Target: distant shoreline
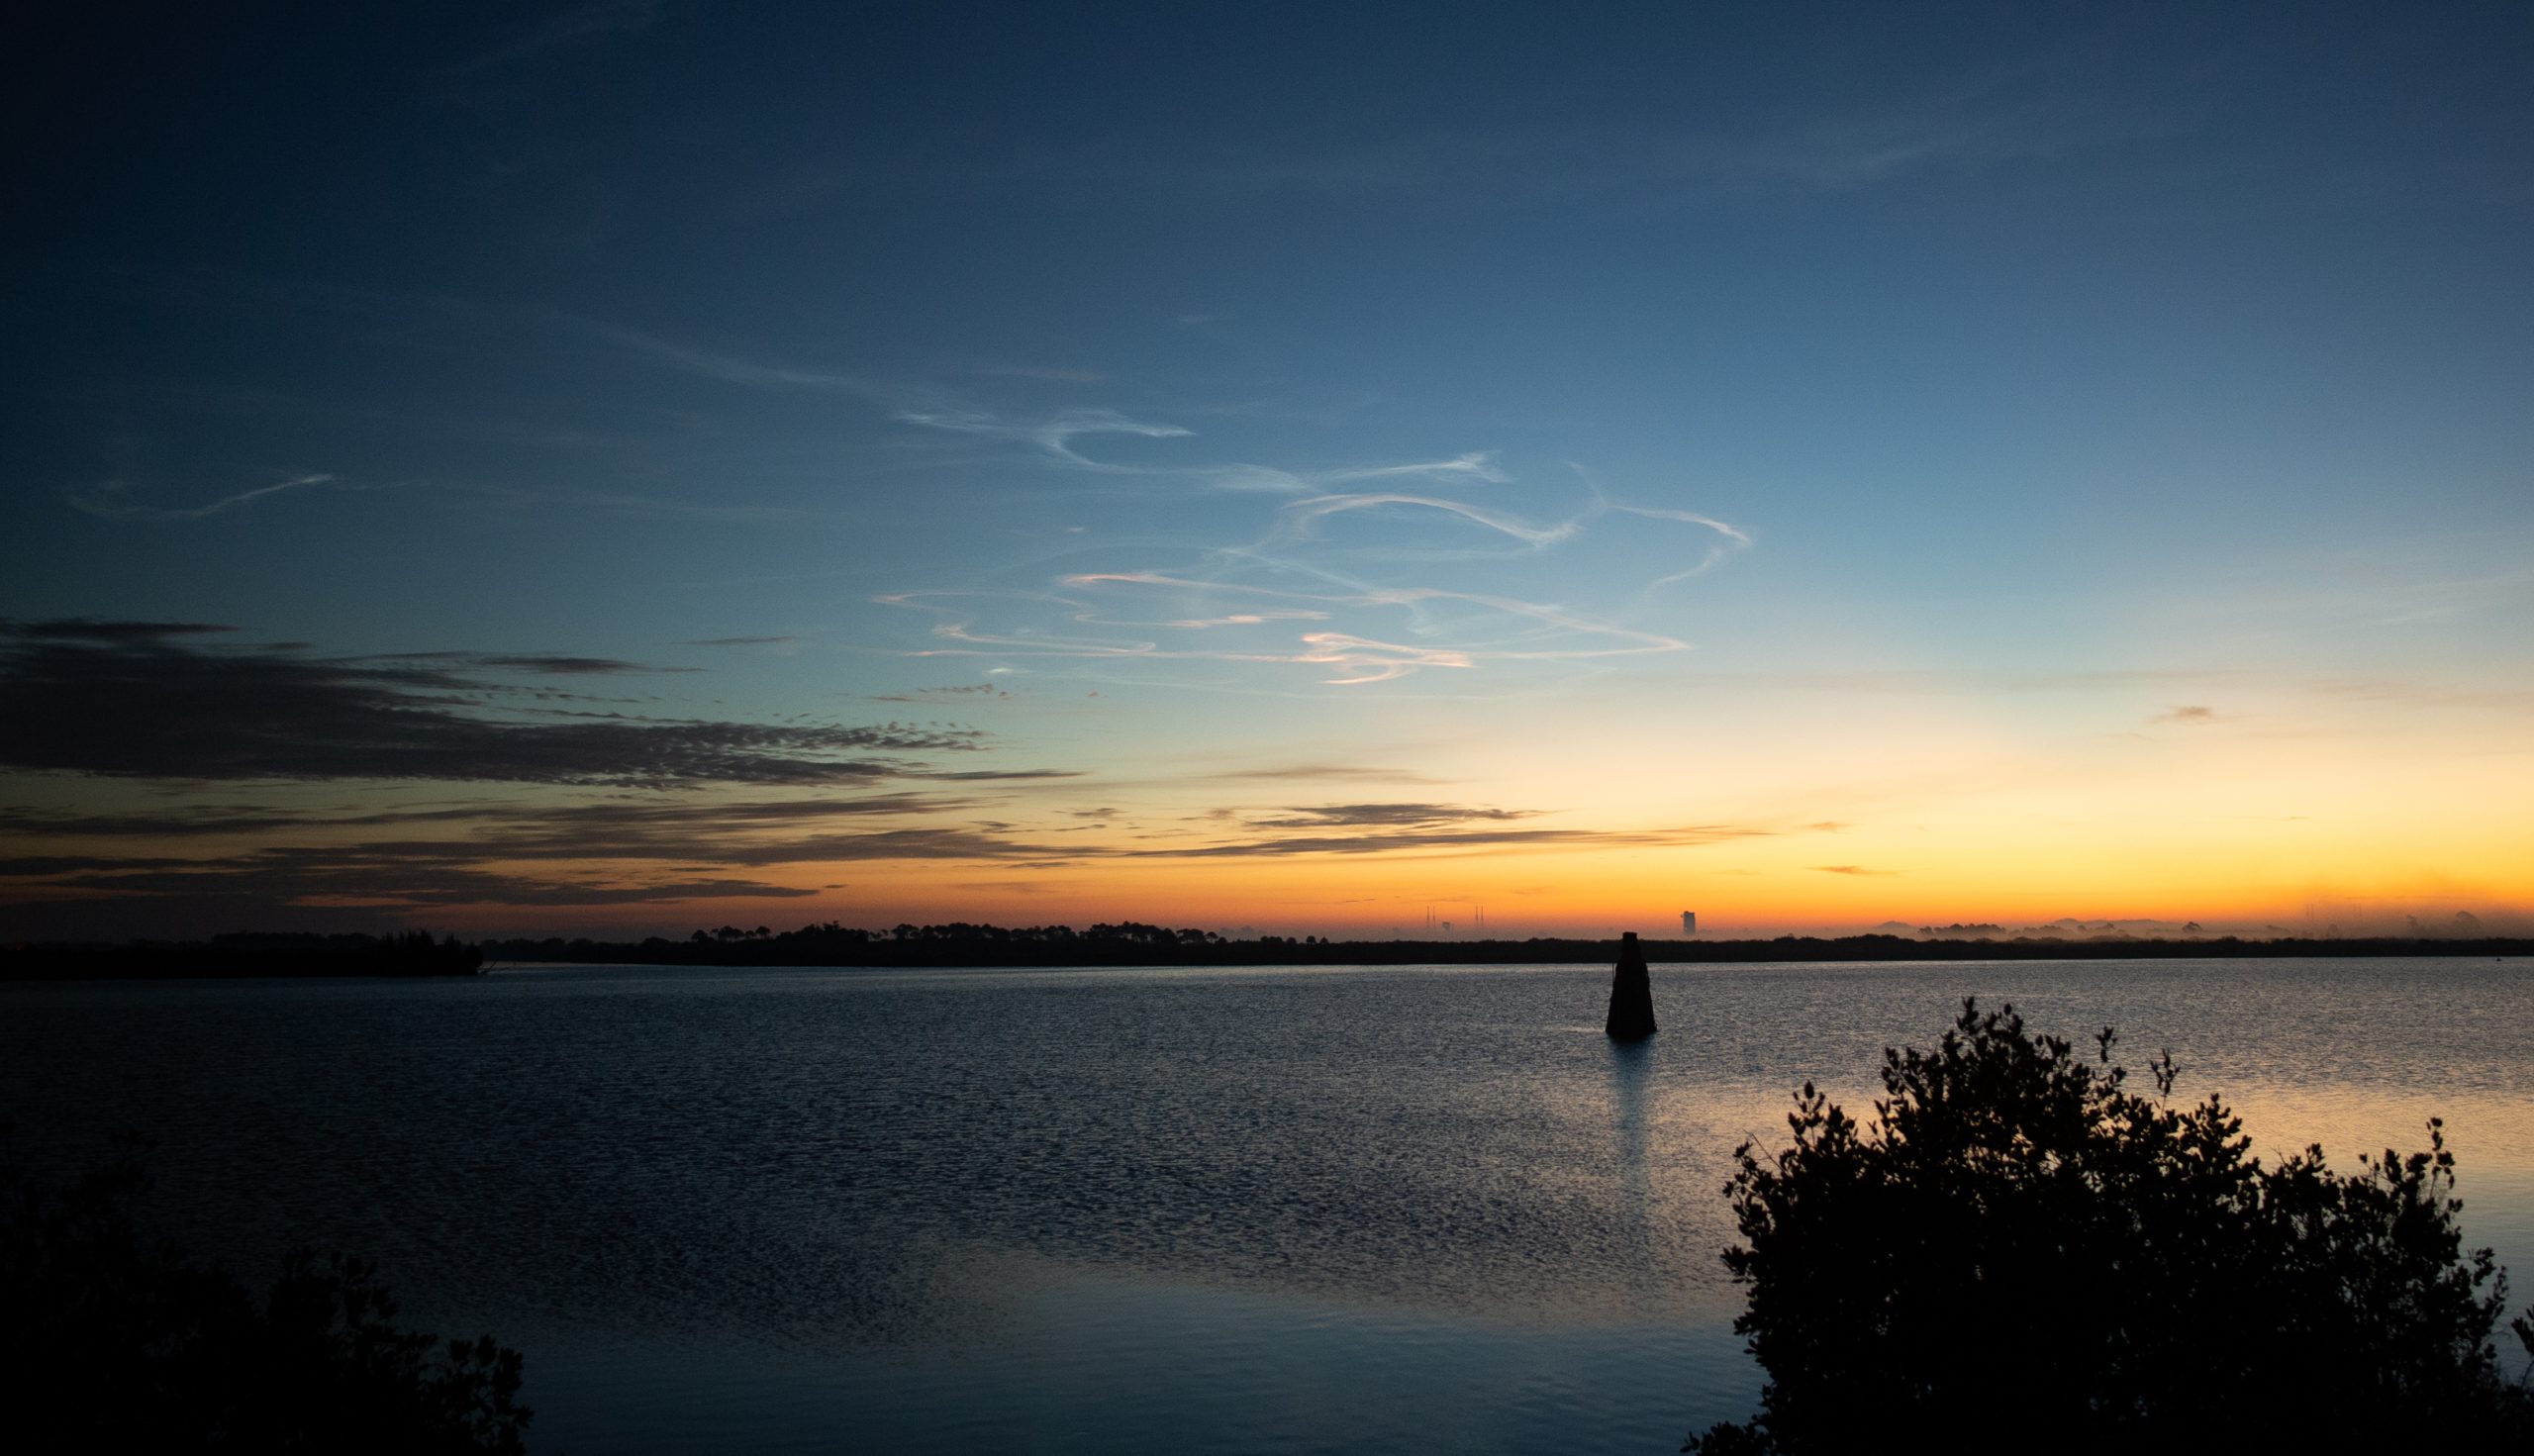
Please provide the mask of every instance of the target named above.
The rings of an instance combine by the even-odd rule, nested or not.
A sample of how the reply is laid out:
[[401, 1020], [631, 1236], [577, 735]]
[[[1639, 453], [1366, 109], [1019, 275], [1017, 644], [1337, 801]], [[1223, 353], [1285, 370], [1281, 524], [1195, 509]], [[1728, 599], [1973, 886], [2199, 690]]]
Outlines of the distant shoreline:
[[[969, 968], [1067, 968], [1154, 966], [1610, 964], [1618, 951], [1616, 939], [1548, 938], [1471, 941], [1260, 939], [1166, 944], [1085, 936], [1068, 940], [873, 938], [859, 943], [784, 936], [771, 939], [707, 942], [654, 939], [638, 943], [485, 941], [480, 948], [495, 963], [682, 965], [711, 967]], [[2446, 939], [2375, 937], [2245, 939], [2240, 938], [2069, 940], [2032, 938], [1919, 939], [1876, 934], [1831, 938], [1640, 940], [1647, 961], [1660, 965], [1815, 961], [2058, 960], [2422, 956], [2534, 957], [2534, 937], [2485, 937]]]
[[389, 936], [241, 933], [188, 942], [58, 942], [0, 947], [0, 981], [206, 980], [332, 977], [417, 978], [482, 975], [485, 957], [478, 948], [455, 939], [436, 940], [427, 932], [413, 931]]
[[[499, 965], [648, 965], [711, 968], [1015, 968], [1610, 964], [1618, 941], [1565, 937], [1475, 941], [1188, 938], [1149, 926], [1095, 927], [1140, 933], [1051, 933], [961, 926], [907, 936], [818, 927], [762, 937], [606, 942], [583, 939], [437, 941], [421, 931], [398, 936], [241, 934], [201, 942], [41, 943], [0, 948], [0, 981], [473, 976]], [[2058, 938], [2004, 937], [1917, 939], [1880, 933], [1851, 936], [1639, 941], [1648, 961], [1655, 965], [2180, 959], [2304, 959], [2330, 957], [2534, 957], [2534, 937]]]

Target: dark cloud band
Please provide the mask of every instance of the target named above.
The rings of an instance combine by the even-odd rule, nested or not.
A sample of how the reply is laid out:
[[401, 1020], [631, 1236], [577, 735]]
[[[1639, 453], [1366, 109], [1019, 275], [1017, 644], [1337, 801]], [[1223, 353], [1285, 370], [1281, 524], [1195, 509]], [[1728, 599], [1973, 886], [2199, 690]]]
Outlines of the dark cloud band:
[[0, 767], [183, 780], [432, 780], [619, 787], [667, 787], [712, 783], [793, 787], [858, 786], [925, 767], [884, 755], [968, 751], [982, 746], [981, 732], [944, 727], [771, 725], [706, 720], [603, 719], [575, 722], [522, 722], [499, 711], [511, 688], [469, 675], [484, 668], [571, 673], [616, 672], [634, 665], [584, 658], [458, 655], [404, 660], [320, 658], [272, 648], [205, 648], [184, 638], [213, 629], [190, 625], [80, 622], [15, 626], [0, 642]]

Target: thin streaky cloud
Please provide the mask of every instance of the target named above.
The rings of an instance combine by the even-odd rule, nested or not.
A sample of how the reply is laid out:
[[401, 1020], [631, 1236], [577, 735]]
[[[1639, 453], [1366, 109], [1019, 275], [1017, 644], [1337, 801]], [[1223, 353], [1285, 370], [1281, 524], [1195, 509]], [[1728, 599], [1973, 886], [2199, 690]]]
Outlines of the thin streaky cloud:
[[1428, 827], [1442, 825], [1476, 823], [1504, 823], [1538, 817], [1541, 811], [1494, 809], [1448, 804], [1408, 802], [1288, 807], [1272, 817], [1248, 817], [1241, 822], [1250, 829], [1322, 829], [1346, 827]]
[[[1206, 583], [1154, 573], [1095, 573], [1063, 578], [1059, 585], [1083, 590], [1121, 584], [1236, 593], [1348, 608], [1413, 608], [1430, 603], [1462, 603], [1528, 620], [1533, 632], [1475, 643], [1442, 645], [1399, 642], [1352, 631], [1326, 631], [1302, 633], [1288, 647], [1245, 650], [1166, 647], [1156, 639], [1107, 640], [1089, 636], [979, 630], [974, 618], [942, 603], [947, 600], [1022, 600], [1060, 604], [1074, 623], [1097, 621], [1082, 602], [1044, 594], [940, 591], [888, 594], [872, 599], [879, 604], [927, 611], [937, 618], [930, 634], [955, 646], [903, 649], [902, 655], [1215, 661], [1316, 666], [1330, 669], [1332, 686], [1392, 681], [1419, 668], [1470, 669], [1487, 662], [1558, 662], [1689, 650], [1691, 644], [1673, 636], [1579, 618], [1559, 609], [1516, 599], [1428, 588], [1376, 589], [1350, 597], [1321, 596], [1226, 583]], [[1566, 646], [1513, 645], [1537, 639], [1538, 628], [1574, 634], [1588, 641]]]
[[1190, 437], [1195, 433], [1179, 426], [1145, 424], [1109, 410], [1066, 411], [1038, 424], [1020, 424], [1004, 421], [982, 412], [901, 409], [893, 416], [901, 422], [953, 433], [1029, 442], [1053, 459], [1067, 465], [1086, 469], [1139, 473], [1084, 456], [1071, 447], [1070, 440], [1079, 436], [1117, 435], [1156, 438]]
[[1333, 685], [1344, 686], [1391, 681], [1421, 667], [1468, 669], [1478, 665], [1470, 654], [1460, 650], [1400, 644], [1340, 632], [1314, 632], [1302, 637], [1307, 649], [1288, 659], [1294, 662], [1328, 666], [1338, 674], [1325, 680]]
[[1342, 482], [1397, 477], [1425, 477], [1471, 479], [1498, 484], [1508, 483], [1513, 478], [1497, 465], [1495, 451], [1472, 451], [1448, 460], [1413, 463], [1338, 471], [1322, 477], [1333, 482]]
[[1196, 437], [1197, 432], [1181, 426], [1140, 421], [1111, 409], [1071, 409], [1040, 421], [1015, 420], [985, 410], [966, 407], [900, 407], [892, 413], [900, 423], [978, 437], [1030, 443], [1050, 459], [1071, 468], [1120, 476], [1192, 481], [1220, 491], [1307, 495], [1348, 482], [1385, 479], [1425, 479], [1460, 482], [1509, 483], [1514, 478], [1498, 464], [1495, 451], [1471, 451], [1448, 459], [1301, 471], [1242, 461], [1186, 464], [1128, 464], [1095, 458], [1074, 447], [1076, 437], [1115, 436], [1167, 439]]
[[1718, 546], [1709, 550], [1701, 560], [1689, 567], [1657, 578], [1648, 584], [1648, 591], [1703, 575], [1721, 561], [1727, 552]]
[[556, 806], [486, 800], [447, 807], [357, 812], [293, 810], [258, 804], [204, 806], [115, 816], [38, 809], [0, 809], [0, 831], [42, 838], [195, 838], [300, 829], [339, 831], [346, 828], [415, 825], [467, 825], [467, 837], [448, 841], [410, 841], [442, 845], [435, 854], [499, 853], [501, 857], [692, 858], [725, 835], [836, 818], [948, 813], [975, 808], [984, 800], [896, 791], [855, 797], [730, 802], [679, 798]]
[[662, 666], [620, 659], [558, 654], [511, 654], [420, 651], [377, 654], [364, 659], [346, 659], [351, 661], [432, 663], [454, 669], [485, 669], [545, 675], [578, 676], [621, 674], [694, 673], [702, 669], [679, 666]]
[[1249, 464], [1233, 464], [1198, 468], [1187, 472], [1191, 477], [1202, 480], [1211, 489], [1227, 492], [1270, 493], [1305, 495], [1323, 489], [1322, 485], [1286, 470]]
[[1254, 613], [1234, 613], [1224, 616], [1209, 618], [1178, 619], [1153, 625], [1180, 630], [1202, 630], [1220, 627], [1255, 626], [1278, 621], [1326, 621], [1329, 613], [1299, 609], [1272, 609]]
[[1770, 834], [1770, 830], [1739, 825], [1701, 825], [1643, 830], [1538, 829], [1405, 830], [1400, 832], [1303, 836], [1109, 852], [1115, 858], [1206, 858], [1310, 855], [1357, 855], [1406, 852], [1444, 853], [1512, 849], [1589, 849], [1645, 846], [1682, 847]]
[[1572, 538], [1583, 529], [1581, 521], [1572, 520], [1547, 528], [1535, 527], [1507, 515], [1447, 499], [1382, 491], [1375, 493], [1325, 495], [1287, 504], [1285, 529], [1293, 534], [1307, 534], [1315, 522], [1331, 515], [1391, 505], [1436, 510], [1454, 514], [1539, 548]]
[[[1114, 582], [1271, 596], [1282, 599], [1320, 602], [1347, 607], [1406, 607], [1431, 602], [1468, 603], [1526, 618], [1557, 629], [1582, 633], [1608, 633], [1635, 640], [1642, 650], [1688, 650], [1692, 644], [1670, 636], [1583, 619], [1551, 607], [1508, 597], [1430, 588], [1363, 588], [1349, 596], [1323, 596], [1232, 583], [1208, 583], [1154, 573], [1096, 573], [1063, 578], [1061, 586], [1088, 586]], [[1498, 655], [1520, 656], [1529, 654], [1508, 653]]]
[[1374, 766], [1308, 763], [1287, 766], [1231, 771], [1199, 777], [1218, 780], [1368, 780], [1413, 784], [1438, 784], [1446, 781], [1411, 771]]
[[1588, 519], [1613, 511], [1646, 519], [1676, 522], [1712, 532], [1725, 538], [1707, 548], [1701, 558], [1685, 568], [1658, 577], [1645, 585], [1646, 592], [1702, 575], [1721, 562], [1731, 551], [1748, 548], [1754, 543], [1749, 534], [1721, 520], [1703, 513], [1674, 508], [1637, 506], [1611, 500], [1589, 469], [1572, 461], [1568, 465], [1592, 493], [1592, 504], [1585, 514]]
[[1748, 534], [1724, 522], [1704, 514], [1683, 510], [1633, 506], [1610, 502], [1610, 509], [1650, 519], [1674, 521], [1704, 527], [1724, 535], [1736, 545], [1746, 547], [1754, 543]]
[[[1051, 592], [932, 590], [882, 595], [875, 602], [931, 612], [935, 644], [903, 654], [1283, 664], [1325, 668], [1328, 685], [1349, 686], [1393, 681], [1423, 669], [1470, 670], [1494, 662], [1565, 662], [1689, 649], [1681, 637], [1595, 619], [1591, 614], [1498, 595], [1361, 581], [1305, 558], [1328, 516], [1400, 507], [1407, 527], [1439, 516], [1482, 527], [1537, 552], [1574, 540], [1595, 518], [1615, 510], [1711, 534], [1716, 542], [1700, 562], [1652, 581], [1644, 591], [1699, 573], [1752, 540], [1748, 533], [1704, 512], [1615, 503], [1578, 466], [1592, 499], [1578, 515], [1546, 525], [1444, 495], [1396, 490], [1328, 491], [1334, 481], [1413, 478], [1498, 482], [1511, 480], [1489, 451], [1474, 451], [1445, 459], [1325, 469], [1313, 476], [1255, 466], [1124, 467], [1089, 460], [1069, 444], [1074, 436], [1103, 433], [1177, 435], [1177, 427], [1152, 427], [1112, 412], [1070, 412], [1043, 423], [1019, 424], [973, 410], [938, 414], [901, 411], [899, 418], [938, 429], [1033, 443], [1055, 463], [1119, 474], [1185, 478], [1237, 488], [1283, 491], [1318, 486], [1321, 493], [1282, 503], [1264, 536], [1248, 544], [1216, 546], [1203, 569], [1085, 572], [1058, 577]], [[1174, 594], [1165, 606], [1139, 611], [1103, 605], [1103, 595], [1139, 588]], [[1262, 570], [1310, 579], [1333, 591], [1286, 590], [1229, 578]], [[1385, 611], [1405, 613], [1406, 629], [1347, 620], [1343, 614]], [[1203, 631], [1237, 640], [1199, 647], [1183, 634]], [[1467, 554], [1457, 549], [1407, 553], [1426, 562]], [[1284, 624], [1326, 624], [1279, 639]], [[984, 612], [954, 602], [1025, 604]], [[1487, 628], [1487, 614], [1511, 626]]]
[[165, 507], [143, 504], [128, 499], [129, 483], [113, 479], [90, 489], [64, 493], [67, 505], [100, 519], [167, 522], [199, 521], [292, 492], [318, 491], [351, 493], [402, 491], [429, 493], [440, 499], [466, 498], [494, 505], [579, 509], [629, 515], [678, 517], [737, 524], [802, 520], [813, 513], [790, 507], [677, 500], [616, 492], [517, 488], [467, 483], [407, 480], [375, 483], [348, 480], [329, 472], [316, 472], [230, 495], [199, 506]]
[[332, 473], [311, 473], [227, 496], [196, 507], [159, 507], [135, 503], [125, 498], [127, 483], [112, 479], [88, 490], [69, 492], [65, 498], [72, 507], [99, 518], [117, 520], [187, 521], [204, 519], [283, 493], [312, 488], [354, 491], [384, 488], [343, 482]]
[[1753, 544], [1753, 538], [1748, 533], [1709, 515], [1678, 508], [1640, 506], [1612, 499], [1603, 486], [1595, 472], [1579, 462], [1569, 461], [1567, 466], [1592, 494], [1592, 505], [1586, 513], [1588, 517], [1613, 511], [1649, 519], [1673, 521], [1701, 527], [1722, 534], [1736, 547], [1747, 547]]
[[[953, 805], [887, 796], [849, 806], [789, 802], [728, 806], [658, 803], [467, 811], [473, 830], [460, 836], [273, 844], [215, 857], [74, 853], [15, 856], [0, 864], [9, 889], [30, 902], [101, 894], [161, 900], [184, 896], [252, 894], [278, 903], [463, 904], [634, 904], [712, 896], [797, 897], [810, 892], [713, 872], [855, 861], [972, 861], [1047, 868], [1073, 862], [1257, 856], [1459, 855], [1510, 850], [1582, 850], [1640, 845], [1689, 846], [1769, 833], [1764, 828], [1722, 824], [1640, 830], [1503, 827], [1511, 813], [1411, 805], [1335, 806], [1314, 827], [1375, 830], [1143, 847], [1032, 842], [1000, 822], [847, 831], [822, 821], [945, 810]], [[773, 840], [757, 837], [761, 829], [808, 828]], [[527, 868], [578, 864], [577, 874]]]
[[1087, 612], [1075, 614], [1072, 620], [1088, 625], [1128, 629], [1164, 629], [1182, 631], [1200, 631], [1218, 628], [1256, 626], [1277, 622], [1300, 621], [1327, 621], [1331, 614], [1321, 610], [1299, 608], [1266, 608], [1254, 611], [1234, 611], [1216, 616], [1159, 620], [1135, 620], [1097, 615]]
[[633, 329], [576, 319], [570, 322], [649, 359], [690, 372], [737, 384], [786, 386], [837, 391], [880, 400], [894, 399], [898, 392], [861, 377], [835, 372], [773, 365], [676, 344]]
[[527, 492], [466, 487], [466, 493], [506, 498], [523, 504], [585, 509], [631, 516], [671, 517], [737, 525], [746, 524], [795, 522], [809, 519], [817, 513], [800, 508], [756, 504], [684, 501], [617, 492], [568, 491], [554, 490]]

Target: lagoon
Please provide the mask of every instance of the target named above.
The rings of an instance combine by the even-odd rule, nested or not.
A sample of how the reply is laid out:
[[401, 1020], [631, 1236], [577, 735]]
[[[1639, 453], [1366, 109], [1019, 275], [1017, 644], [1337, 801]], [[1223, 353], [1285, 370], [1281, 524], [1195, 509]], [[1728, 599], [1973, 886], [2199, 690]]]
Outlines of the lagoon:
[[1721, 1192], [1738, 1141], [1782, 1142], [1788, 1092], [1809, 1078], [1864, 1113], [1885, 1044], [1932, 1041], [1969, 997], [2016, 1004], [2035, 1027], [2080, 1041], [2109, 1023], [2133, 1066], [2170, 1047], [2184, 1098], [2225, 1097], [2266, 1154], [2320, 1141], [2345, 1171], [2360, 1151], [2422, 1146], [2425, 1118], [2442, 1115], [2460, 1162], [2466, 1235], [2520, 1272], [2515, 1309], [2534, 1292], [2534, 981], [2524, 960], [2357, 959], [1655, 966], [1660, 1036], [1623, 1049], [1601, 1034], [1608, 968], [1553, 966], [934, 971], [521, 967], [470, 980], [0, 985], [0, 1107], [28, 1160], [52, 1171], [94, 1161], [119, 1126], [155, 1136], [153, 1220], [259, 1277], [293, 1244], [345, 1247], [378, 1260], [410, 1322], [450, 1334], [488, 1329], [527, 1352], [535, 1449], [587, 1451], [1672, 1451], [1686, 1431], [1749, 1413], [1761, 1380], [1728, 1328], [1740, 1299], [1715, 1257], [1732, 1233]]

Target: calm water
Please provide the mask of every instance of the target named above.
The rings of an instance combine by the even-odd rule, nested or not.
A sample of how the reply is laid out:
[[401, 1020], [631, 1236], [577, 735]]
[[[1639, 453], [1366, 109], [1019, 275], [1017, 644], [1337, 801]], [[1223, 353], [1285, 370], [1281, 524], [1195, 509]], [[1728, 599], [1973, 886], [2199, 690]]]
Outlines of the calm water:
[[472, 981], [0, 986], [0, 1109], [40, 1166], [92, 1159], [115, 1126], [156, 1136], [154, 1215], [195, 1246], [264, 1271], [290, 1243], [341, 1246], [378, 1258], [412, 1322], [453, 1333], [490, 1329], [528, 1352], [536, 1448], [549, 1451], [745, 1450], [1294, 1452], [1400, 1450], [1671, 1452], [1688, 1429], [1748, 1411], [1760, 1379], [1727, 1328], [1739, 1299], [1714, 1257], [1731, 1235], [1719, 1190], [1740, 1139], [1780, 1140], [1787, 1092], [1809, 1077], [1861, 1110], [1885, 1043], [1933, 1040], [1967, 995], [2018, 1004], [2036, 1026], [2075, 1038], [2113, 1023], [2133, 1063], [2172, 1047], [2186, 1097], [2224, 1094], [2266, 1152], [2321, 1140], [2341, 1167], [2359, 1150], [2417, 1146], [2426, 1116], [2444, 1115], [2463, 1169], [2467, 1231], [2534, 1283], [2534, 987], [2526, 962], [2391, 960], [1655, 968], [1662, 1035], [1631, 1053], [1599, 1034], [1608, 971], [1594, 967], [936, 972], [517, 969]]

